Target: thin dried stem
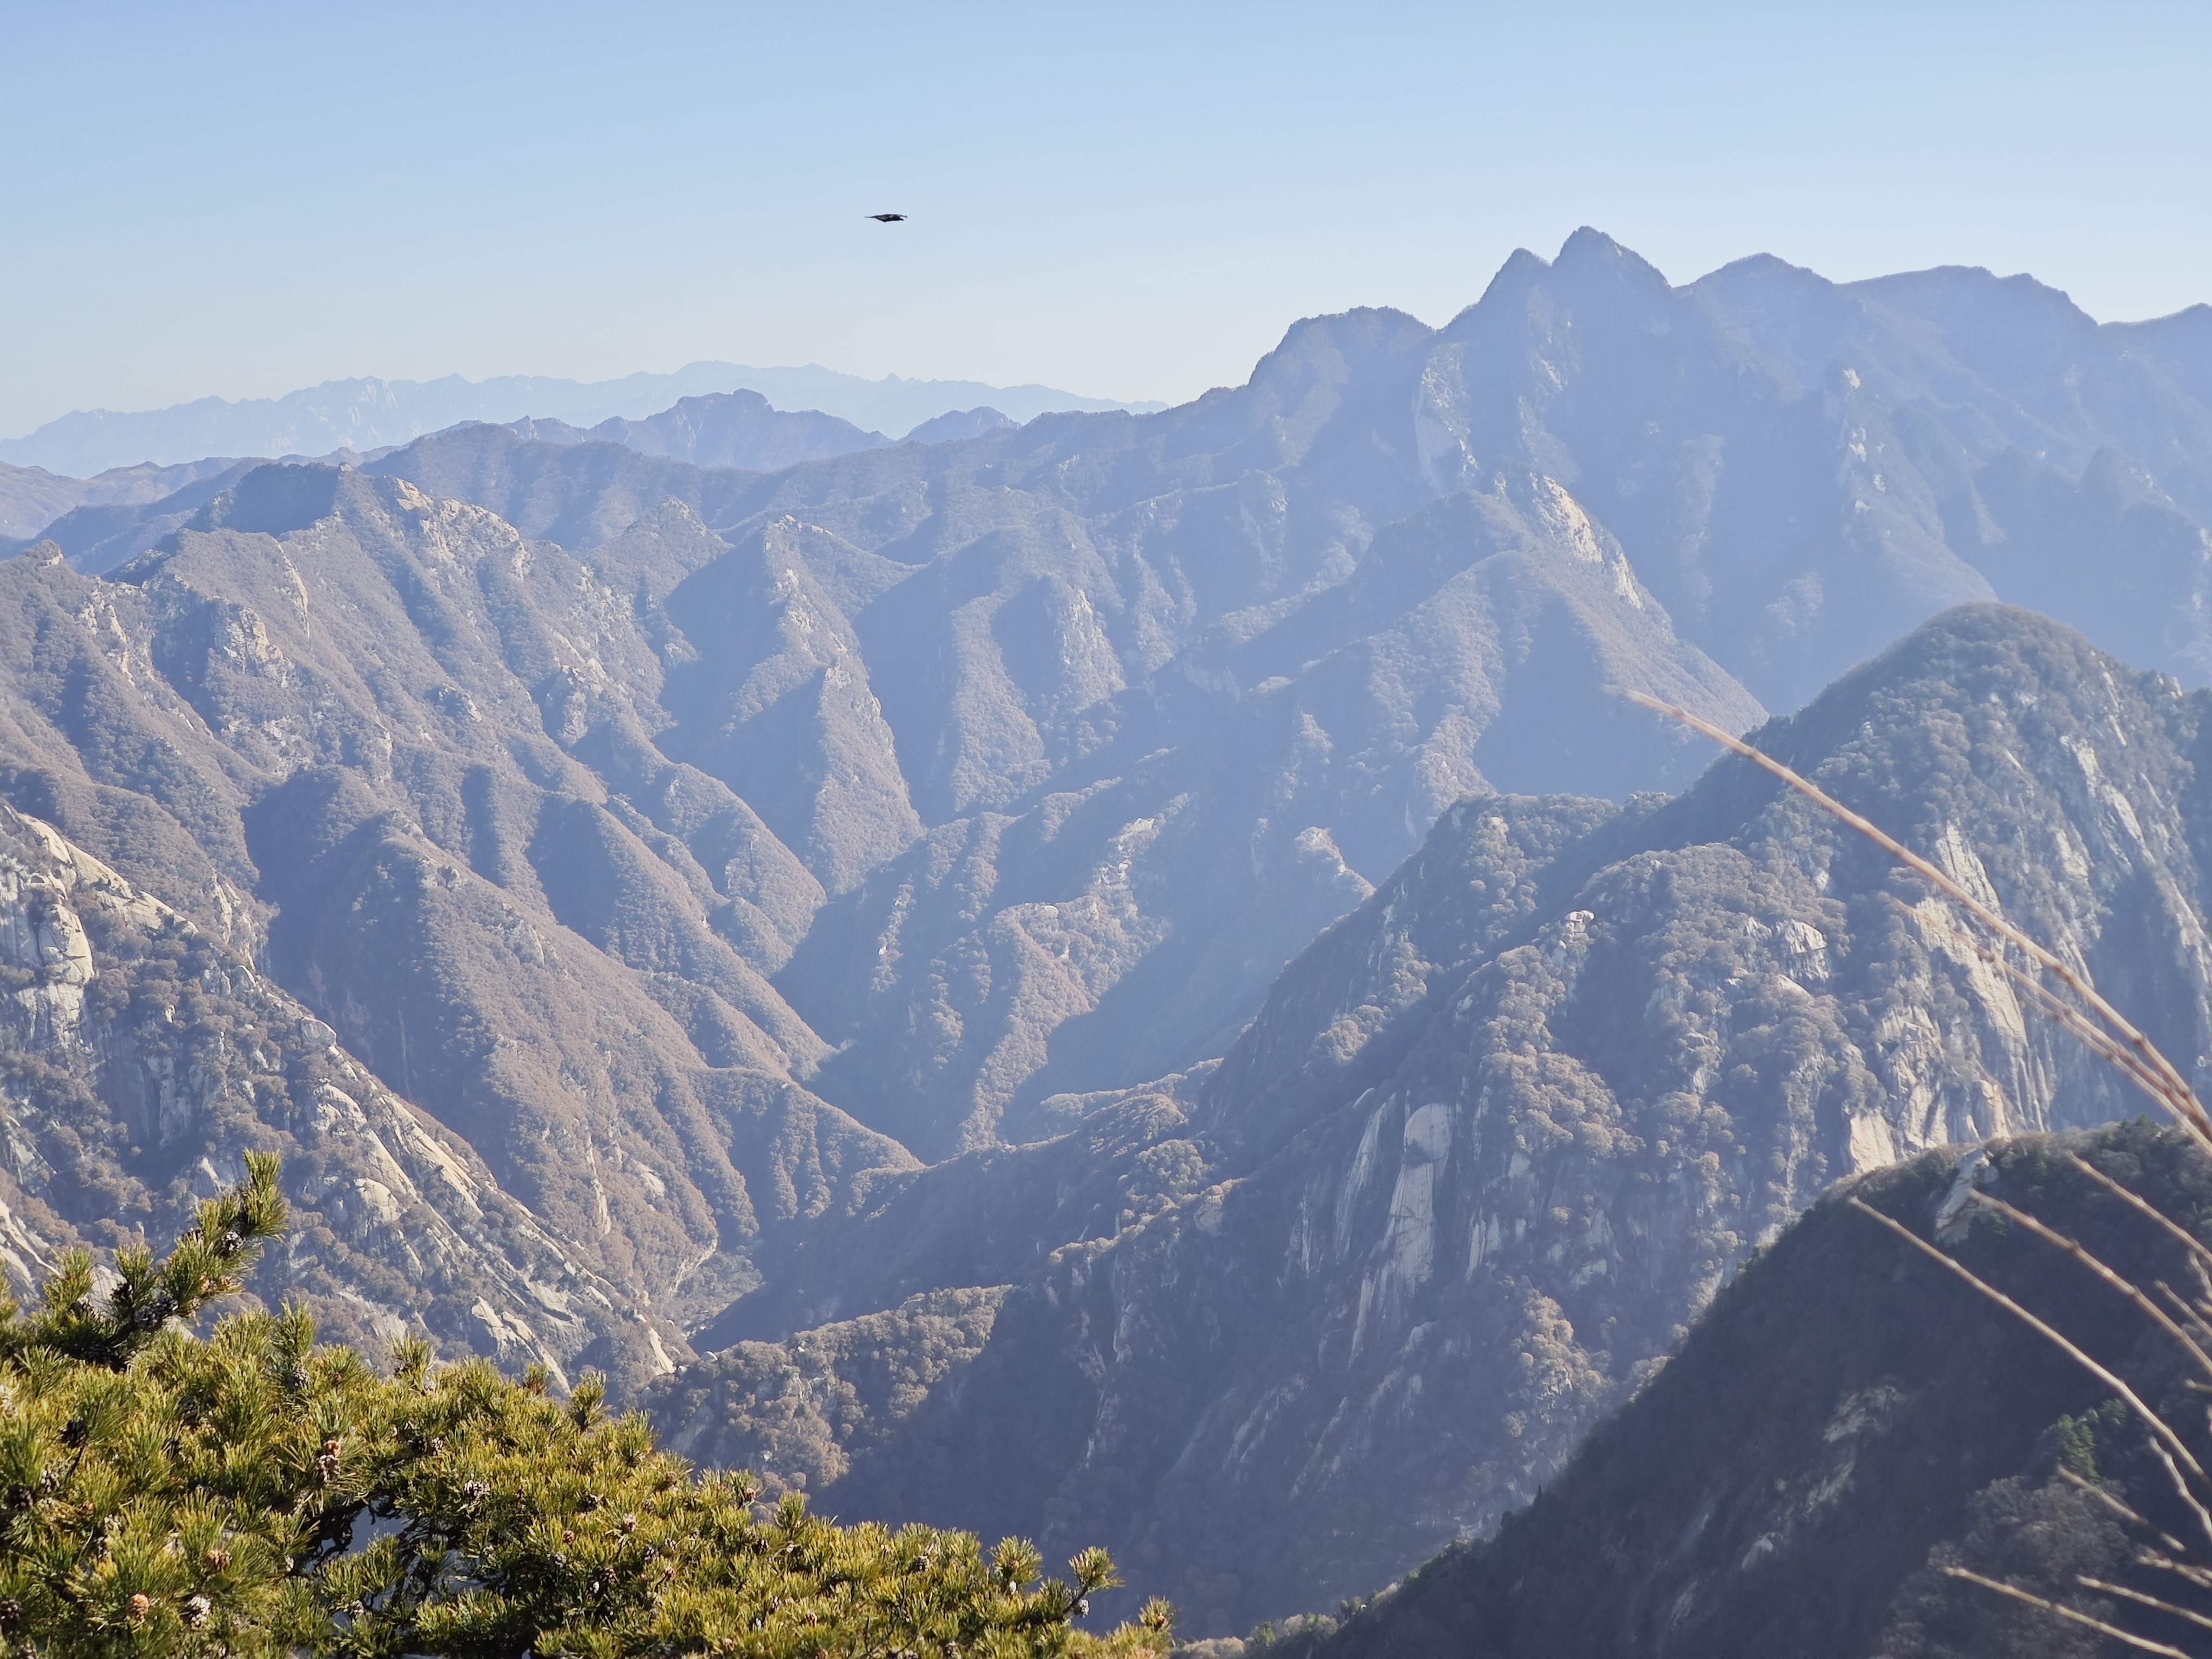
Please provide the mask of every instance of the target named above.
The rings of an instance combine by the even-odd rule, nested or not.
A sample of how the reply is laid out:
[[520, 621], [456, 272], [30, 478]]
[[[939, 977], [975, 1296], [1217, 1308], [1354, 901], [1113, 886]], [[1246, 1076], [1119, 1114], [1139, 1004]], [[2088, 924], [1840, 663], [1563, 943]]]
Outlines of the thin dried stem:
[[1734, 734], [1683, 708], [1632, 690], [1620, 693], [1630, 701], [1686, 725], [1760, 768], [1879, 847], [1956, 902], [1990, 930], [2016, 946], [2091, 1009], [2160, 1081], [2156, 1097], [2209, 1154], [2212, 1152], [2212, 1121], [2185, 1079], [2154, 1045], [2061, 958], [1966, 890], [1957, 880], [1792, 769]]
[[2058, 1232], [2033, 1216], [2005, 1201], [1985, 1194], [1975, 1194], [1973, 1201], [2007, 1217], [2045, 1242], [2068, 1253], [2110, 1287], [2120, 1292], [2184, 1347], [2207, 1377], [2212, 1377], [2212, 1358], [2186, 1331], [2147, 1295], [2069, 1236]]
[[1986, 1297], [2016, 1316], [2103, 1382], [2140, 1417], [2153, 1433], [2153, 1449], [2165, 1462], [2180, 1496], [2194, 1513], [2208, 1540], [2212, 1540], [2212, 1517], [2175, 1466], [2177, 1457], [2201, 1481], [2205, 1480], [2204, 1471], [2173, 1429], [2137, 1395], [2127, 1382], [2052, 1327], [1892, 1218], [1853, 1194], [1848, 1202]]
[[2212, 1590], [2212, 1571], [2191, 1562], [2172, 1559], [2147, 1551], [2137, 1557], [2138, 1564], [2173, 1572], [2197, 1589]]
[[[2102, 1188], [2161, 1227], [2190, 1251], [2201, 1271], [2212, 1261], [2212, 1249], [2154, 1206], [2075, 1152], [2066, 1155], [2074, 1166]], [[2208, 1295], [2212, 1295], [2212, 1279], [2204, 1282]]]
[[2035, 1012], [2051, 1021], [2131, 1082], [2164, 1110], [2172, 1113], [2165, 1082], [2132, 1048], [2112, 1035], [2081, 1009], [2058, 997], [2033, 975], [2024, 970], [1993, 945], [1899, 902], [1899, 908], [1913, 917], [1916, 926], [1941, 936], [1956, 948], [1970, 951], [2001, 972], [2028, 998]]
[[[2102, 1504], [2124, 1520], [2146, 1529], [2152, 1529], [2152, 1523], [2098, 1483], [2088, 1480], [2062, 1465], [2055, 1471], [2061, 1479]], [[2177, 1541], [2167, 1540], [2177, 1548], [2182, 1547]]]
[[[2154, 1282], [2154, 1288], [2174, 1308], [2178, 1310], [2182, 1318], [2197, 1332], [2212, 1335], [2212, 1327], [2208, 1327], [2201, 1312], [2176, 1292], [2164, 1280]], [[2193, 1391], [2202, 1392], [2212, 1386], [2191, 1380], [2185, 1384]]]
[[2089, 1589], [2114, 1595], [2181, 1619], [2205, 1629], [2212, 1630], [2212, 1619], [2194, 1611], [2132, 1589], [2086, 1575], [2077, 1575], [2077, 1582]]
[[2006, 1583], [1961, 1567], [1945, 1567], [1947, 1576], [1974, 1583], [2083, 1626], [2136, 1649], [2173, 1659], [2193, 1659], [2183, 1650], [2137, 1635], [2056, 1601]]
[[[2091, 1481], [2060, 1464], [2056, 1472], [2061, 1479], [2101, 1504], [2124, 1521], [2154, 1535], [2162, 1546], [2178, 1553], [2186, 1555], [2187, 1545], [2164, 1531], [2112, 1493], [2098, 1482]], [[2147, 1559], [2163, 1560], [2153, 1555]]]

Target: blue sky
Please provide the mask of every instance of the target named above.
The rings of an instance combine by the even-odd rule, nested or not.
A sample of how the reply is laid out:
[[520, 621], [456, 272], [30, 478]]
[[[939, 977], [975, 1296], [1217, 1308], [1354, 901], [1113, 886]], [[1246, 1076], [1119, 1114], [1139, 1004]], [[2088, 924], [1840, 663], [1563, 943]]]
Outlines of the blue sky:
[[[1, 2], [0, 436], [77, 407], [143, 408], [203, 395], [270, 395], [330, 377], [534, 373], [598, 378], [707, 358], [1056, 386], [1095, 395], [1180, 399], [1243, 377], [1295, 317], [1375, 303], [1440, 322], [1472, 300], [1516, 246], [1550, 253], [1580, 223], [1602, 228], [1683, 282], [1741, 255], [1766, 251], [1842, 278], [1953, 262], [2034, 272], [2105, 319], [2161, 314], [2212, 296], [2212, 5], [1425, 5], [117, 6]], [[861, 217], [887, 209], [915, 216], [892, 228]]]

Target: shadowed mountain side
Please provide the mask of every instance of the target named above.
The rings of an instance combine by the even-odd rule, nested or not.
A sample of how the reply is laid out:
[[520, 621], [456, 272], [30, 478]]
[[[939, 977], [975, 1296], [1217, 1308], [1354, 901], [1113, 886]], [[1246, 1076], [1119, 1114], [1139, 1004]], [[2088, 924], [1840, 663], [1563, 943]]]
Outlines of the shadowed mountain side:
[[854, 1312], [886, 1309], [940, 1286], [1002, 1285], [1031, 1273], [1062, 1245], [1107, 1238], [1194, 1192], [1205, 1167], [1198, 1147], [1182, 1137], [1208, 1066], [1189, 1075], [1166, 1078], [1135, 1093], [1081, 1097], [1060, 1103], [1079, 1127], [1048, 1141], [984, 1148], [903, 1176], [887, 1176], [872, 1185], [866, 1206], [828, 1216], [813, 1226], [774, 1282], [735, 1303], [697, 1336], [702, 1352], [743, 1340], [779, 1340]]
[[[1138, 1592], [1176, 1595], [1213, 1634], [1373, 1589], [1455, 1536], [1481, 1534], [1552, 1478], [1589, 1426], [1647, 1376], [1753, 1245], [1770, 1240], [1832, 1181], [1953, 1140], [2106, 1121], [2135, 1109], [2113, 1078], [2058, 1033], [2027, 1022], [2008, 987], [1945, 931], [1958, 921], [1869, 847], [1746, 764], [1726, 758], [1671, 805], [1470, 801], [1446, 815], [1416, 859], [1292, 964], [1224, 1062], [1158, 1133], [1199, 1150], [1194, 1193], [1107, 1237], [1070, 1237], [1039, 1269], [1013, 1278], [983, 1350], [911, 1422], [819, 1496], [845, 1515], [889, 1513], [934, 1491], [935, 1516], [983, 1528], [1038, 1529], [1048, 1549], [1087, 1535], [1112, 1539]], [[2043, 618], [1986, 605], [1947, 613], [1759, 737], [1761, 743], [1930, 855], [2063, 955], [2174, 1054], [2212, 1050], [2212, 960], [2200, 918], [2212, 816], [2197, 781], [2206, 696], [2128, 671]], [[933, 1286], [886, 1269], [915, 1235], [903, 1213], [948, 1174], [933, 1170], [835, 1247], [846, 1273], [808, 1280], [811, 1305], [757, 1302], [757, 1336], [817, 1306], [846, 1321]], [[998, 1422], [1024, 1425], [994, 1451]]]
[[676, 586], [665, 602], [691, 638], [709, 647], [671, 668], [662, 701], [678, 721], [659, 741], [663, 752], [738, 787], [785, 844], [798, 853], [829, 892], [844, 891], [910, 843], [921, 831], [857, 638], [814, 570], [830, 571], [850, 591], [867, 556], [816, 528], [783, 520], [772, 522]]
[[[907, 1428], [935, 1386], [961, 1371], [979, 1355], [992, 1330], [1003, 1287], [930, 1291], [890, 1310], [816, 1328], [781, 1343], [743, 1341], [726, 1347], [705, 1364], [688, 1368], [673, 1390], [655, 1396], [662, 1414], [678, 1427], [660, 1437], [663, 1448], [706, 1465], [747, 1468], [757, 1477], [763, 1498], [822, 1491], [872, 1457], [893, 1431]], [[736, 1420], [749, 1425], [744, 1432], [725, 1439], [716, 1430]]]
[[[1293, 1659], [1409, 1659], [1450, 1654], [1497, 1659], [1576, 1655], [1802, 1656], [1804, 1659], [2045, 1659], [2119, 1650], [2049, 1615], [1941, 1575], [1960, 1565], [2046, 1596], [2076, 1601], [2081, 1573], [2170, 1597], [2170, 1577], [2136, 1565], [2136, 1539], [2107, 1505], [2127, 1505], [2185, 1531], [2169, 1487], [2106, 1387], [2016, 1320], [1837, 1200], [1823, 1201], [1730, 1285], [1649, 1388], [1595, 1431], [1567, 1469], [1492, 1540], [1455, 1546], [1331, 1635], [1285, 1644]], [[2061, 1230], [2136, 1283], [2185, 1272], [2169, 1243], [2058, 1160], [2074, 1149], [2179, 1214], [2199, 1213], [2208, 1197], [2202, 1163], [2140, 1123], [2093, 1137], [1997, 1143], [1982, 1182]], [[2189, 1417], [2177, 1358], [2118, 1297], [2024, 1233], [1980, 1224], [1949, 1247], [1966, 1265], [2118, 1366], [2176, 1422]], [[1953, 1155], [1936, 1153], [1855, 1185], [1855, 1193], [1923, 1234], [1958, 1180]], [[2106, 1615], [2146, 1629], [2112, 1597]]]

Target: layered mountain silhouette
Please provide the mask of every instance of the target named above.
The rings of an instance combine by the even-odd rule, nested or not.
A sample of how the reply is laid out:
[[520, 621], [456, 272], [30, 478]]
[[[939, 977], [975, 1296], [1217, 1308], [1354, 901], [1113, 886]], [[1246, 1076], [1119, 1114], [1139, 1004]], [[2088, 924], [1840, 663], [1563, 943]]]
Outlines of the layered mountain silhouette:
[[1951, 944], [1941, 908], [1759, 775], [1613, 695], [1624, 686], [1680, 703], [1782, 754], [2051, 941], [2176, 1055], [2209, 1054], [2202, 768], [2212, 373], [2203, 315], [2101, 327], [2036, 283], [1957, 270], [1845, 286], [1758, 259], [1681, 288], [1589, 231], [1549, 263], [1522, 254], [1443, 330], [1383, 310], [1300, 322], [1243, 385], [1158, 414], [952, 412], [906, 440], [726, 392], [580, 428], [551, 409], [330, 464], [212, 461], [176, 477], [39, 482], [22, 513], [74, 503], [0, 570], [0, 793], [14, 813], [7, 1261], [25, 1279], [62, 1243], [167, 1225], [249, 1145], [285, 1147], [314, 1263], [272, 1264], [353, 1334], [415, 1321], [448, 1350], [600, 1367], [693, 1456], [750, 1466], [832, 1508], [1114, 1547], [1136, 1593], [1170, 1595], [1204, 1635], [1366, 1592], [1524, 1504], [1674, 1349], [1734, 1271], [1831, 1186], [1958, 1139], [2099, 1125], [2134, 1109]]
[[[235, 464], [228, 459], [211, 459], [169, 466], [143, 465], [115, 468], [86, 479], [58, 476], [40, 468], [0, 465], [0, 538], [21, 545], [46, 534], [51, 526], [80, 508], [130, 509], [162, 502], [173, 503], [172, 511], [183, 505], [175, 497], [198, 482], [228, 471]], [[137, 514], [111, 514], [109, 534], [136, 530], [141, 521]], [[168, 526], [147, 535], [141, 546], [150, 546]]]
[[118, 467], [176, 465], [205, 454], [319, 455], [343, 449], [366, 453], [465, 422], [547, 418], [588, 428], [607, 420], [645, 418], [681, 399], [748, 391], [787, 410], [813, 410], [866, 428], [907, 434], [926, 421], [980, 405], [996, 406], [1023, 420], [1048, 410], [1158, 410], [1161, 404], [1088, 398], [1034, 384], [1002, 388], [975, 382], [908, 380], [893, 374], [876, 381], [813, 366], [769, 368], [702, 361], [669, 374], [639, 374], [611, 381], [581, 382], [549, 377], [504, 376], [474, 383], [457, 375], [426, 382], [360, 379], [331, 381], [273, 398], [205, 398], [150, 411], [75, 410], [23, 437], [0, 441], [0, 463], [65, 474], [94, 474]]
[[742, 391], [684, 398], [667, 410], [639, 421], [614, 416], [586, 430], [556, 420], [527, 417], [507, 424], [525, 439], [562, 444], [591, 441], [616, 443], [644, 454], [672, 458], [702, 466], [727, 466], [766, 471], [888, 443], [880, 433], [865, 432], [849, 422], [817, 411], [776, 411], [757, 392]]

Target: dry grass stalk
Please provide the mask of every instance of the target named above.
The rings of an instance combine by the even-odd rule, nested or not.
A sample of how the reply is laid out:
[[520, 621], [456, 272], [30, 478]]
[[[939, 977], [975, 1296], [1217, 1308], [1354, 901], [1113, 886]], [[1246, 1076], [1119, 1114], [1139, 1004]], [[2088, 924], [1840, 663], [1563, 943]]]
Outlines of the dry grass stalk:
[[[2067, 1154], [2070, 1164], [2091, 1180], [2154, 1223], [2191, 1252], [2192, 1261], [2202, 1276], [2206, 1267], [2212, 1265], [2212, 1249], [2155, 1206], [2075, 1153]], [[2207, 1297], [2212, 1297], [2212, 1279], [2203, 1282]]]
[[[2176, 1431], [2121, 1378], [2056, 1328], [1895, 1219], [1853, 1194], [1847, 1200], [1851, 1206], [1867, 1215], [2024, 1322], [2103, 1382], [2146, 1424], [2169, 1455], [2200, 1481], [2207, 1481], [2204, 1470]], [[2212, 1541], [2212, 1515], [2183, 1482], [2179, 1489]]]
[[2092, 1254], [2077, 1242], [2006, 1201], [1978, 1193], [1973, 1201], [2009, 1218], [2035, 1236], [2069, 1254], [2103, 1281], [2130, 1300], [2147, 1316], [2157, 1323], [2182, 1346], [2208, 1378], [2212, 1378], [2212, 1358], [2186, 1330], [2136, 1286]]
[[2077, 1581], [2086, 1587], [2101, 1593], [2114, 1595], [2179, 1618], [2208, 1630], [2212, 1630], [2212, 1618], [2179, 1605], [2132, 1589], [2087, 1575], [2077, 1575]]
[[2087, 1012], [2064, 1001], [1993, 945], [1927, 916], [1915, 916], [1919, 927], [1939, 935], [1957, 948], [1971, 951], [1997, 969], [2027, 996], [2035, 1011], [2055, 1024], [2128, 1079], [2171, 1115], [2165, 1082], [2131, 1048], [2099, 1025]]
[[1944, 1569], [1948, 1576], [1969, 1582], [2027, 1604], [2054, 1615], [2086, 1626], [2139, 1650], [2177, 1659], [2197, 1659], [2183, 1650], [2140, 1636], [2056, 1601], [2006, 1583], [1956, 1566]]

